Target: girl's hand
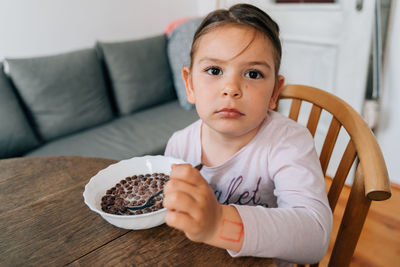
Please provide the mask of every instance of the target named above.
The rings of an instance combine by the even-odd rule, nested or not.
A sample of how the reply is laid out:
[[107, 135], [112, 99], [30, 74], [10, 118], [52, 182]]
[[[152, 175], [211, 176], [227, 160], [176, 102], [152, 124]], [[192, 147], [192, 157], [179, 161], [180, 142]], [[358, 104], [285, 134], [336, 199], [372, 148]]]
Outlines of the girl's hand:
[[222, 215], [222, 205], [218, 203], [212, 189], [197, 169], [194, 168], [189, 164], [172, 165], [172, 169], [170, 175], [170, 181], [164, 186], [164, 195], [163, 206], [169, 210], [166, 216], [166, 223], [170, 226], [183, 231], [188, 238], [193, 241], [207, 243], [217, 235], [218, 228], [220, 224]]

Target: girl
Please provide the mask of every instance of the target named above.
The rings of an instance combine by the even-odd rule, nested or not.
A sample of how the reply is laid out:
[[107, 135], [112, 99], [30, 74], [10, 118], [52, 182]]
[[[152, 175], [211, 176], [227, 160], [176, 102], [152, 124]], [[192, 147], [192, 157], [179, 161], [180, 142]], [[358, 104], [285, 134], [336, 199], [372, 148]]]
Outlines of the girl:
[[[186, 87], [188, 102], [195, 104], [200, 120], [173, 135], [168, 142], [165, 155], [182, 159], [191, 164], [173, 165], [170, 175], [171, 179], [165, 187], [164, 205], [169, 211], [166, 216], [166, 224], [184, 232], [189, 239], [227, 249], [231, 256], [255, 256], [281, 259], [287, 262], [306, 263], [315, 263], [323, 257], [327, 248], [331, 231], [332, 215], [327, 200], [323, 176], [313, 140], [307, 129], [273, 110], [285, 79], [278, 74], [281, 60], [281, 47], [278, 25], [263, 11], [251, 5], [239, 4], [227, 10], [218, 10], [211, 13], [201, 23], [194, 36], [191, 52], [191, 65], [183, 67], [182, 74]], [[191, 166], [200, 162], [205, 166], [200, 172]]]

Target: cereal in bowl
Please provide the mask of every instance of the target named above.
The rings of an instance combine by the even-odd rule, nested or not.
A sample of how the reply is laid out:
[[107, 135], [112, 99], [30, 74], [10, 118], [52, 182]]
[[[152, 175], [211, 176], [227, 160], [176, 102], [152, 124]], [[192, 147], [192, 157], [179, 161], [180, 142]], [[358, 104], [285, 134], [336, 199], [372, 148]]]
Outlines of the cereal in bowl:
[[126, 206], [138, 206], [144, 204], [151, 195], [163, 189], [165, 183], [169, 180], [169, 176], [162, 173], [154, 173], [148, 174], [134, 175], [130, 177], [127, 177], [119, 182], [114, 186], [106, 191], [106, 193], [101, 200], [101, 207], [104, 212], [119, 215], [134, 215], [152, 212], [159, 210], [163, 208], [162, 202], [163, 198], [162, 194], [154, 198], [154, 205], [145, 209], [133, 211], [126, 208]]

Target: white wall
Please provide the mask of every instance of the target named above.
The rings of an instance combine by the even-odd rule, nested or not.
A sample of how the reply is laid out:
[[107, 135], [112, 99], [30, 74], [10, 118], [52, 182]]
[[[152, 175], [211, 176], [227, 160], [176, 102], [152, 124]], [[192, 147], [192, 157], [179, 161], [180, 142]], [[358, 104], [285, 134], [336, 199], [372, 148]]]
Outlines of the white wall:
[[205, 16], [206, 15], [213, 10], [221, 8], [220, 0], [197, 0], [197, 3], [198, 11], [201, 16]]
[[381, 102], [379, 122], [376, 134], [385, 158], [389, 173], [389, 176], [393, 182], [400, 184], [400, 48], [400, 3], [397, 1], [392, 1], [391, 15], [389, 23], [388, 36], [383, 69], [384, 73], [383, 88]]
[[143, 1], [135, 0], [0, 0], [0, 60], [6, 57], [20, 57], [44, 55], [64, 52], [79, 48], [84, 48], [93, 46], [96, 40], [108, 41], [121, 40], [127, 40], [150, 36], [164, 32], [168, 24], [174, 20], [179, 18], [197, 15], [197, 2], [184, 0], [147, 0]]

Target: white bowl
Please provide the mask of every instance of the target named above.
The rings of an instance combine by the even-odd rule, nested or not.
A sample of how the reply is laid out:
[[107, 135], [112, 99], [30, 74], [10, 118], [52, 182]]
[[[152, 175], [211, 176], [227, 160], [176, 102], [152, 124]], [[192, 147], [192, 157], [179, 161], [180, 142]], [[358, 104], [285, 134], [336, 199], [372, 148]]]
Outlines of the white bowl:
[[121, 180], [129, 176], [150, 173], [164, 173], [169, 175], [171, 168], [171, 164], [176, 164], [185, 163], [184, 161], [175, 158], [162, 156], [145, 156], [141, 157], [135, 157], [130, 159], [122, 160], [120, 162], [113, 164], [102, 170], [92, 177], [86, 186], [83, 194], [86, 205], [93, 211], [101, 215], [108, 222], [118, 227], [126, 229], [145, 229], [157, 226], [163, 224], [165, 220], [166, 209], [164, 208], [157, 211], [138, 215], [117, 215], [107, 213], [101, 210], [101, 199], [105, 194], [105, 192]]

